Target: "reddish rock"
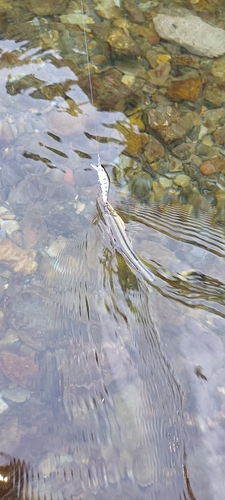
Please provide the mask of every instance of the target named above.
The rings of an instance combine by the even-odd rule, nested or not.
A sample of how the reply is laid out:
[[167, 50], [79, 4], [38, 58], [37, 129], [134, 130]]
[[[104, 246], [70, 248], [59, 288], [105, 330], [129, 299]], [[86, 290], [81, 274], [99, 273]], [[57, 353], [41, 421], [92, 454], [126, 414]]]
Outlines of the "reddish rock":
[[203, 175], [211, 175], [215, 173], [216, 173], [216, 169], [212, 162], [210, 160], [206, 160], [208, 161], [203, 162], [200, 167], [200, 170]]
[[27, 357], [23, 356], [20, 356], [9, 351], [2, 351], [0, 354], [0, 366], [5, 376], [13, 382], [26, 388], [31, 379], [37, 372], [38, 367], [32, 358]]
[[159, 43], [160, 37], [156, 34], [157, 35], [153, 35], [148, 38], [148, 42], [152, 45], [157, 45]]
[[218, 172], [225, 172], [225, 159], [222, 157], [215, 157], [202, 163], [200, 167], [200, 170], [203, 175], [212, 175]]
[[75, 183], [72, 169], [68, 167], [68, 169], [67, 167], [64, 173], [63, 180], [68, 183], [72, 185], [75, 185]]

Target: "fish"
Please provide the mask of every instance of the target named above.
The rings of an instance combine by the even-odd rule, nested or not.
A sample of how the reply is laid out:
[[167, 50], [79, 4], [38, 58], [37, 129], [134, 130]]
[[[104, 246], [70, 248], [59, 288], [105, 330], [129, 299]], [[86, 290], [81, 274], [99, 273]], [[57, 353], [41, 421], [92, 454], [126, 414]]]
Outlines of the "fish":
[[136, 272], [146, 279], [145, 280], [149, 283], [152, 283], [155, 279], [154, 275], [141, 259], [133, 250], [129, 239], [127, 236], [125, 228], [125, 223], [108, 201], [104, 201], [103, 197], [97, 197], [97, 207], [100, 214], [106, 226], [109, 237], [113, 247], [119, 254], [123, 257], [130, 269]]
[[99, 182], [101, 189], [103, 202], [106, 203], [108, 199], [109, 190], [109, 186], [110, 184], [108, 175], [105, 170], [102, 166], [100, 162], [100, 157], [98, 154], [98, 164], [96, 165], [91, 164], [91, 167], [95, 169], [97, 171], [98, 175]]

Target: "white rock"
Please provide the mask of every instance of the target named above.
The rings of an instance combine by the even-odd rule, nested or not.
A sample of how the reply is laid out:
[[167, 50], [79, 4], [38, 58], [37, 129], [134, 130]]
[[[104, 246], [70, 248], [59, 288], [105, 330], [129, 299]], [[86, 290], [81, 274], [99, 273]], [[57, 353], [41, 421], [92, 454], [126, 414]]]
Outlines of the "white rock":
[[2, 215], [8, 212], [7, 208], [3, 207], [5, 206], [0, 206], [0, 215]]
[[1, 414], [7, 410], [8, 408], [8, 407], [7, 403], [3, 400], [1, 396], [0, 397], [0, 414]]
[[187, 13], [187, 15], [177, 16], [173, 16], [165, 14], [159, 14], [153, 19], [156, 30], [160, 37], [177, 43], [185, 48], [190, 52], [197, 55], [211, 57], [217, 57], [225, 54], [225, 31], [215, 26], [212, 26], [202, 20], [198, 17]]
[[20, 228], [20, 226], [18, 222], [14, 220], [3, 220], [1, 223], [1, 229], [5, 230], [8, 236], [9, 236], [15, 231], [19, 230]]

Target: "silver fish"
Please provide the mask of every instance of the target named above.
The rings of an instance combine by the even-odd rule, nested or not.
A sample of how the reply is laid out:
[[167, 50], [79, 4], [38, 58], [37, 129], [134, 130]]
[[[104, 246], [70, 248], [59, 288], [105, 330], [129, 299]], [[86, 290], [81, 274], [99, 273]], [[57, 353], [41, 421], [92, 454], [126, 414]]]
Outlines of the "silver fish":
[[102, 194], [102, 198], [104, 203], [106, 203], [108, 199], [109, 187], [109, 178], [105, 170], [102, 166], [100, 162], [100, 157], [98, 154], [98, 162], [97, 166], [92, 164], [91, 163], [91, 167], [95, 169], [97, 171], [98, 175], [99, 183], [101, 188]]
[[123, 257], [130, 268], [140, 274], [145, 278], [147, 282], [152, 282], [156, 279], [153, 274], [132, 249], [131, 244], [126, 234], [125, 230], [125, 226], [124, 222], [107, 200], [106, 202], [100, 196], [97, 200], [99, 211], [106, 226], [110, 239], [115, 250]]

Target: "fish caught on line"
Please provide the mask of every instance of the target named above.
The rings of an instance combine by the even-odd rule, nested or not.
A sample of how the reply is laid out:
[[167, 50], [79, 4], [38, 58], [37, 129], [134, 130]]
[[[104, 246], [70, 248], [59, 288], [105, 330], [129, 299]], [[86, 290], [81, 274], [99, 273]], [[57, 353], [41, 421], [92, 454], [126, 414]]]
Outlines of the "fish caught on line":
[[122, 219], [108, 201], [109, 187], [109, 179], [107, 174], [100, 162], [100, 157], [98, 154], [98, 165], [96, 166], [92, 164], [90, 165], [97, 171], [102, 194], [103, 195], [97, 198], [97, 205], [100, 213], [105, 224], [112, 244], [114, 248], [125, 260], [131, 269], [139, 273], [149, 282], [153, 282], [154, 278], [155, 278], [153, 274], [131, 248], [131, 244], [126, 234], [125, 225]]
[[106, 226], [111, 242], [114, 248], [124, 259], [129, 267], [136, 272], [138, 272], [148, 282], [153, 282], [155, 278], [154, 275], [133, 250], [131, 247], [131, 244], [127, 236], [124, 222], [107, 200], [105, 203], [102, 197], [97, 197], [97, 203], [98, 209]]

